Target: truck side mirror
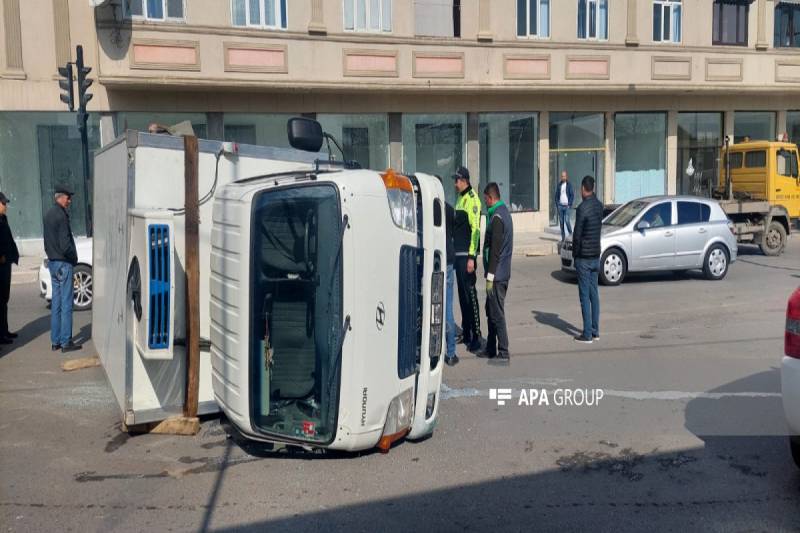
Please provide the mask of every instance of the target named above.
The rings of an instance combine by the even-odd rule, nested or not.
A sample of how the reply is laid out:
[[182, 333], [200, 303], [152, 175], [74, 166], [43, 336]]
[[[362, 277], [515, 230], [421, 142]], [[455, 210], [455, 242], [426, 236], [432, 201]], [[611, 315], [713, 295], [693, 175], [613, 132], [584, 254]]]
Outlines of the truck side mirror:
[[636, 224], [635, 229], [638, 231], [643, 231], [647, 229], [651, 226], [649, 222], [645, 220], [641, 220]]
[[289, 142], [293, 148], [309, 152], [318, 152], [322, 145], [324, 137], [323, 131], [319, 122], [306, 118], [297, 117], [289, 119], [287, 123], [287, 130]]

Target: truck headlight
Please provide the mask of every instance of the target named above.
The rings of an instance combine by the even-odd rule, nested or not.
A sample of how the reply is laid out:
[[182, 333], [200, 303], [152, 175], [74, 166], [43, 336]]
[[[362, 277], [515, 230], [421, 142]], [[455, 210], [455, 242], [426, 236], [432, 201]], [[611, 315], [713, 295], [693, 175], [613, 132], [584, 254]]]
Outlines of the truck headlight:
[[412, 184], [408, 177], [396, 173], [390, 169], [381, 175], [387, 192], [387, 197], [392, 218], [394, 223], [402, 229], [413, 232], [416, 230], [415, 225], [415, 216], [414, 209], [415, 203]]
[[391, 401], [387, 412], [387, 416], [382, 435], [377, 446], [382, 453], [388, 453], [392, 443], [402, 438], [407, 434], [411, 427], [413, 419], [414, 398], [413, 389], [407, 389]]

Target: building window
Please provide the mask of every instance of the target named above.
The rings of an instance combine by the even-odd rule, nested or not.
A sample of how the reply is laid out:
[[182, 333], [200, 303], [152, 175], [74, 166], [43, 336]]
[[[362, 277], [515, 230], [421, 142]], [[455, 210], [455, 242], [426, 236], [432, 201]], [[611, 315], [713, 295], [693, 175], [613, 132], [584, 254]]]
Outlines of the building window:
[[184, 121], [189, 121], [196, 136], [202, 139], [208, 139], [207, 117], [205, 113], [161, 113], [139, 112], [118, 112], [116, 116], [116, 132], [117, 136], [122, 134], [127, 130], [134, 130], [147, 132], [150, 124], [155, 123], [160, 125], [169, 127]]
[[224, 129], [224, 140], [228, 142], [285, 148], [290, 148], [287, 133], [287, 123], [290, 118], [297, 115], [287, 114], [247, 113], [225, 113], [223, 117]]
[[800, 111], [792, 111], [787, 113], [787, 133], [790, 141], [798, 145], [798, 148], [800, 148]]
[[443, 37], [461, 37], [461, 0], [415, 0], [414, 4], [415, 26], [415, 35], [420, 36]]
[[748, 26], [749, 4], [749, 0], [714, 0], [713, 8], [712, 29], [712, 43], [715, 45], [728, 45], [747, 46], [748, 40]]
[[287, 0], [231, 0], [231, 8], [232, 24], [235, 26], [245, 26], [275, 29], [287, 29]]
[[583, 39], [604, 40], [608, 39], [608, 0], [578, 0], [578, 8], [577, 35], [579, 39]]
[[151, 20], [162, 20], [183, 21], [185, 16], [184, 0], [125, 0], [126, 14], [131, 18]]
[[[466, 142], [466, 114], [402, 114], [403, 173], [421, 172], [441, 176], [443, 179], [446, 201], [455, 206], [456, 195], [451, 177], [459, 167], [465, 164]], [[472, 186], [478, 188], [475, 169], [470, 169], [473, 175]]]
[[[383, 170], [389, 168], [389, 150], [388, 115], [384, 114], [318, 114], [317, 119], [321, 124], [324, 131], [332, 135], [339, 140], [344, 152], [344, 157], [348, 160], [357, 162], [365, 169]], [[333, 154], [337, 160], [341, 158], [341, 154], [333, 147]], [[286, 134], [284, 125], [284, 136]]]
[[493, 113], [479, 115], [480, 181], [472, 186], [478, 186], [481, 195], [487, 182], [495, 182], [499, 185], [502, 197], [512, 212], [539, 211], [539, 168], [538, 145], [538, 113]]
[[662, 113], [617, 113], [615, 119], [615, 203], [623, 203], [640, 197], [666, 194], [666, 115]]
[[775, 8], [774, 27], [774, 45], [776, 48], [781, 47], [800, 47], [800, 4], [793, 2], [778, 2]]
[[776, 135], [776, 116], [774, 112], [746, 112], [736, 111], [734, 115], [734, 143], [754, 141], [758, 140], [767, 141], [775, 139]]
[[[579, 192], [581, 182], [584, 176], [589, 175], [596, 179], [596, 196], [602, 201], [604, 196], [605, 154], [605, 117], [603, 113], [551, 112], [549, 128], [550, 158], [549, 164], [550, 182], [550, 191], [556, 192], [562, 171], [566, 171], [570, 182], [576, 192], [573, 208], [577, 207], [581, 200]], [[558, 224], [554, 198], [550, 202], [550, 224]]]
[[550, 0], [517, 0], [517, 37], [549, 38], [550, 34]]
[[392, 4], [391, 0], [343, 0], [344, 4], [343, 8], [344, 14], [344, 29], [348, 31], [373, 32], [392, 32]]
[[678, 193], [699, 196], [709, 196], [710, 192], [715, 186], [719, 168], [719, 149], [722, 143], [722, 126], [723, 122], [721, 113], [686, 112], [678, 114], [678, 126], [677, 149]]
[[681, 0], [654, 0], [653, 9], [653, 40], [656, 42], [667, 42], [680, 43], [681, 39]]

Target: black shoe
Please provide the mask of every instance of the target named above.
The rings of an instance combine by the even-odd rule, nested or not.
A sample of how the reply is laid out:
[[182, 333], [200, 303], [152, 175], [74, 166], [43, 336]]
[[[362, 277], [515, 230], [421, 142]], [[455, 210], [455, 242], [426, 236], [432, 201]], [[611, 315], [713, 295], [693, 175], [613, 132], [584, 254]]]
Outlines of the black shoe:
[[0, 337], [0, 344], [12, 344], [13, 342], [13, 340], [9, 338], [5, 337]]
[[474, 340], [469, 344], [467, 346], [468, 351], [474, 354], [482, 350], [485, 346], [485, 341], [479, 338]]
[[455, 355], [451, 357], [445, 357], [445, 363], [449, 366], [454, 366], [459, 363], [459, 359], [457, 355]]
[[509, 355], [505, 354], [506, 355], [499, 355], [489, 360], [488, 363], [495, 366], [510, 366], [510, 359]]
[[16, 339], [18, 336], [18, 334], [17, 333], [7, 332], [2, 336], [4, 337], [12, 339]]
[[486, 348], [483, 349], [474, 354], [479, 358], [492, 359], [496, 357], [496, 354], [488, 351]]
[[78, 344], [76, 344], [72, 341], [70, 341], [66, 344], [61, 346], [61, 349], [62, 353], [66, 353], [80, 350], [82, 349], [82, 345]]
[[574, 337], [574, 341], [577, 342], [587, 344], [591, 344], [593, 339], [585, 337], [583, 335], [579, 335]]
[[595, 341], [599, 341], [600, 339], [599, 335], [592, 335], [592, 340]]
[[61, 346], [57, 344], [51, 344], [51, 351], [57, 351], [62, 348], [61, 347]]

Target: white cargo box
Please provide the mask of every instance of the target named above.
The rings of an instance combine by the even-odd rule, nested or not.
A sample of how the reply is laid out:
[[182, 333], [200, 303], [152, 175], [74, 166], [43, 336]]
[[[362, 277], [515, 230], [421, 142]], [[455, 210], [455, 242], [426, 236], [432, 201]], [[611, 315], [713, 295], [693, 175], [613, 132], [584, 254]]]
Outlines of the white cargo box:
[[[94, 295], [93, 310], [93, 336], [102, 364], [123, 416], [123, 421], [127, 426], [157, 421], [181, 413], [185, 394], [186, 368], [185, 340], [184, 205], [184, 158], [182, 138], [130, 131], [96, 153], [94, 171], [93, 218]], [[199, 414], [218, 412], [211, 387], [211, 367], [207, 340], [210, 336], [209, 293], [213, 191], [234, 180], [268, 174], [313, 168], [315, 159], [326, 156], [285, 149], [238, 145], [238, 155], [222, 151], [231, 143], [201, 140], [199, 144], [199, 198], [210, 195], [210, 199], [200, 206], [200, 334], [201, 338]]]

